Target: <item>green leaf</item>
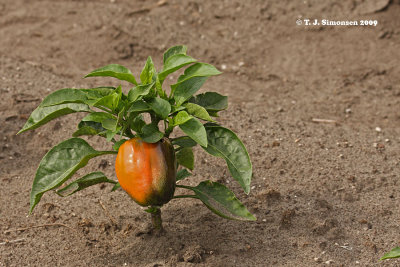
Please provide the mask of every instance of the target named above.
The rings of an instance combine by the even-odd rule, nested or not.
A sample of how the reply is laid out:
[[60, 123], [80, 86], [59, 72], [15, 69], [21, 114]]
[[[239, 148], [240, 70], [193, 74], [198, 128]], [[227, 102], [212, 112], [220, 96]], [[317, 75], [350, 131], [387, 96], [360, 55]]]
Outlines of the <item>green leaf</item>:
[[168, 101], [158, 97], [157, 97], [147, 101], [148, 104], [155, 113], [163, 119], [167, 118], [171, 110], [171, 106]]
[[114, 87], [95, 87], [97, 88], [83, 89], [79, 89], [80, 91], [85, 93], [90, 100], [97, 99], [99, 99], [106, 96], [111, 94], [115, 92], [116, 88]]
[[140, 113], [149, 111], [151, 110], [148, 104], [142, 100], [138, 100], [134, 102], [133, 102], [130, 107], [128, 111], [129, 112], [136, 112]]
[[119, 188], [121, 187], [119, 183], [116, 183], [112, 189], [111, 192], [115, 191]]
[[149, 125], [145, 125], [142, 129], [142, 134], [141, 132], [140, 136], [143, 140], [144, 141], [148, 143], [155, 143], [162, 139], [164, 135], [162, 134], [164, 133], [160, 132], [157, 126], [153, 124], [147, 124]]
[[149, 56], [143, 69], [140, 75], [140, 79], [142, 84], [148, 84], [152, 82], [153, 81], [153, 77], [156, 73], [156, 70], [153, 62], [151, 57]]
[[214, 121], [210, 116], [204, 107], [198, 105], [193, 103], [187, 103], [183, 105], [186, 109], [187, 109], [188, 113], [198, 118], [208, 121], [214, 122]]
[[219, 71], [212, 65], [204, 63], [196, 63], [184, 70], [184, 74], [179, 77], [176, 84], [170, 86], [174, 91], [178, 84], [194, 77], [208, 77], [218, 75], [222, 73]]
[[197, 95], [193, 97], [188, 101], [190, 102], [199, 105], [203, 107], [209, 112], [214, 112], [223, 110], [227, 108], [228, 106], [227, 96], [223, 96], [215, 92], [205, 92], [207, 93]]
[[166, 62], [171, 56], [178, 54], [182, 54], [186, 55], [187, 49], [187, 47], [183, 45], [178, 45], [180, 46], [174, 46], [168, 49], [163, 55], [163, 62], [164, 66]]
[[81, 103], [85, 104], [88, 99], [88, 95], [84, 92], [79, 89], [65, 88], [53, 92], [44, 98], [44, 99], [40, 105], [41, 107], [51, 106], [69, 103]]
[[112, 115], [108, 113], [104, 112], [92, 112], [83, 118], [82, 121], [91, 121], [101, 123], [103, 128], [108, 129], [106, 130], [116, 131], [117, 127], [117, 119]]
[[189, 64], [196, 62], [196, 60], [189, 56], [182, 54], [176, 54], [169, 57], [168, 58], [164, 64], [163, 69], [158, 75], [159, 78], [161, 82], [171, 73]]
[[79, 112], [88, 112], [90, 111], [89, 107], [85, 104], [73, 103], [67, 103], [69, 104], [64, 104], [53, 106], [44, 107], [39, 105], [32, 113], [23, 127], [17, 134], [19, 134], [28, 130], [36, 129], [37, 128], [56, 118], [69, 114]]
[[230, 191], [227, 187], [219, 183], [210, 181], [202, 181], [197, 187], [192, 187], [179, 185], [176, 186], [192, 190], [196, 195], [211, 211], [220, 216], [227, 219], [238, 220], [246, 220], [255, 221], [256, 219], [239, 200], [235, 197], [234, 193]]
[[193, 94], [197, 92], [205, 82], [206, 81], [208, 77], [194, 77], [192, 78], [184, 81], [178, 84], [174, 91], [173, 92], [174, 98], [176, 102], [176, 105], [179, 106], [184, 103], [187, 99], [191, 98]]
[[146, 125], [146, 122], [145, 122], [142, 114], [138, 114], [140, 115], [135, 116], [132, 121], [130, 127], [131, 125], [132, 130], [133, 130], [138, 133], [140, 133], [142, 132], [142, 128]]
[[122, 90], [120, 85], [114, 92], [101, 98], [92, 100], [86, 101], [90, 106], [101, 107], [105, 107], [111, 110], [111, 111], [115, 111], [117, 108], [119, 104], [119, 102], [122, 96]]
[[74, 137], [78, 137], [84, 135], [98, 135], [103, 136], [100, 134], [107, 130], [102, 126], [102, 124], [101, 123], [92, 121], [81, 121], [78, 125], [78, 130], [73, 133], [72, 136]]
[[182, 169], [178, 171], [176, 177], [176, 181], [182, 180], [192, 175], [187, 169]]
[[384, 255], [380, 260], [390, 259], [395, 258], [400, 258], [400, 247], [397, 247], [393, 249], [389, 252], [385, 254]]
[[205, 128], [207, 133], [208, 145], [207, 147], [202, 146], [207, 152], [214, 156], [222, 158], [226, 161], [229, 170], [234, 179], [236, 179], [247, 194], [249, 193], [252, 174], [252, 166], [249, 155], [243, 143], [231, 130], [214, 124], [205, 124]]
[[118, 151], [121, 145], [127, 141], [126, 139], [122, 139], [118, 141], [113, 144], [113, 149], [116, 151]]
[[118, 182], [108, 179], [103, 172], [94, 172], [83, 176], [83, 177], [76, 180], [63, 188], [56, 191], [57, 194], [63, 197], [71, 195], [75, 193], [93, 185], [99, 184], [102, 183], [110, 183], [115, 184]]
[[177, 145], [181, 147], [193, 147], [197, 145], [197, 143], [192, 139], [188, 136], [183, 136], [179, 137], [172, 139], [172, 143], [173, 145]]
[[150, 94], [151, 90], [154, 86], [155, 83], [154, 82], [149, 84], [143, 85], [139, 85], [131, 89], [128, 94], [128, 99], [130, 102], [134, 102], [135, 101], [141, 96], [146, 96]]
[[203, 125], [200, 121], [195, 118], [192, 118], [183, 124], [179, 125], [182, 131], [195, 141], [202, 146], [207, 147], [207, 136], [206, 131]]
[[84, 77], [97, 77], [101, 76], [106, 77], [113, 77], [118, 79], [121, 80], [127, 81], [133, 84], [137, 85], [135, 78], [132, 73], [129, 69], [123, 66], [116, 64], [111, 64], [104, 67], [97, 69], [93, 71]]
[[191, 147], [185, 147], [187, 148], [182, 148], [182, 149], [176, 152], [176, 158], [178, 163], [183, 166], [191, 170], [195, 169], [194, 168], [194, 156], [193, 151]]
[[193, 118], [193, 117], [189, 115], [186, 111], [181, 111], [177, 113], [175, 117], [173, 117], [173, 125], [175, 126], [183, 124], [189, 120]]
[[91, 158], [107, 154], [114, 154], [114, 151], [95, 151], [85, 140], [78, 138], [72, 138], [62, 142], [51, 149], [42, 159], [37, 170], [33, 184], [30, 199], [30, 213], [31, 213], [40, 200], [44, 193], [60, 186], [65, 182], [79, 169], [85, 166]]

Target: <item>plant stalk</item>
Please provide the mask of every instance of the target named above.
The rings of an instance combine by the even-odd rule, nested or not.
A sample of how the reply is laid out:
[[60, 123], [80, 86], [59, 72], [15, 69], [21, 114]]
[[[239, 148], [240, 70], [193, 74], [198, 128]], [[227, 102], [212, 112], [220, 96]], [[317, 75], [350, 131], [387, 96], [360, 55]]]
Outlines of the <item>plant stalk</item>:
[[151, 218], [153, 229], [154, 230], [159, 231], [157, 232], [162, 232], [164, 230], [162, 225], [161, 210], [159, 207], [153, 207], [154, 209], [151, 213]]

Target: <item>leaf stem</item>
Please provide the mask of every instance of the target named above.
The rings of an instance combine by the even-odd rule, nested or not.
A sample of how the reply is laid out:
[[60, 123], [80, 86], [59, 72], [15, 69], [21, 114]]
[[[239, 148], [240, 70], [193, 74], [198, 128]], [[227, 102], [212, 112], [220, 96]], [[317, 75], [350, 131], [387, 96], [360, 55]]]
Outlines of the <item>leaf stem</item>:
[[173, 197], [174, 199], [185, 198], [192, 198], [197, 199], [199, 198], [195, 195], [178, 195]]
[[189, 186], [182, 185], [176, 184], [176, 187], [182, 188], [186, 189], [193, 190], [193, 188]]

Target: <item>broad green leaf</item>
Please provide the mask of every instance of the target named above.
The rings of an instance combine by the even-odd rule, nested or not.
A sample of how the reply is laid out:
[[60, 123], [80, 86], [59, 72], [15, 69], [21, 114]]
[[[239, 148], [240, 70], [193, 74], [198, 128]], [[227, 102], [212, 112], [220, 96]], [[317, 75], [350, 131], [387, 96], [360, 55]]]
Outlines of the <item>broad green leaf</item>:
[[187, 110], [188, 113], [198, 118], [208, 121], [214, 122], [214, 121], [210, 116], [204, 107], [198, 105], [193, 103], [187, 103], [183, 105]]
[[183, 166], [191, 170], [195, 169], [194, 168], [194, 156], [193, 151], [191, 147], [185, 147], [187, 148], [182, 148], [182, 149], [176, 152], [176, 158], [178, 163]]
[[121, 145], [127, 141], [126, 139], [122, 139], [113, 144], [113, 149], [116, 151], [118, 151]]
[[184, 169], [179, 170], [177, 173], [176, 177], [176, 181], [182, 180], [192, 175], [188, 170], [183, 168]]
[[164, 99], [168, 100], [168, 97], [165, 92], [162, 88], [162, 85], [158, 75], [157, 74], [155, 84], [156, 90], [159, 96]]
[[200, 121], [195, 118], [192, 118], [183, 124], [179, 125], [182, 131], [195, 141], [202, 146], [207, 147], [207, 136], [206, 131], [203, 125]]
[[148, 84], [152, 82], [153, 81], [153, 77], [156, 73], [156, 70], [151, 57], [149, 56], [143, 69], [140, 75], [140, 79], [142, 84]]
[[393, 249], [389, 252], [385, 254], [384, 255], [380, 260], [390, 259], [395, 258], [400, 258], [400, 247], [397, 247]]
[[140, 115], [135, 116], [132, 121], [130, 125], [131, 129], [138, 133], [141, 133], [142, 129], [146, 124], [146, 122], [145, 122], [142, 114], [138, 114]]
[[210, 181], [202, 181], [198, 186], [194, 187], [184, 186], [178, 185], [176, 186], [188, 189], [193, 190], [197, 197], [212, 211], [216, 214], [222, 217], [227, 219], [238, 220], [246, 220], [255, 221], [256, 219], [239, 200], [235, 197], [234, 193], [230, 191], [227, 187], [219, 183]]
[[134, 102], [133, 102], [130, 107], [128, 111], [129, 112], [136, 112], [140, 113], [149, 111], [151, 110], [148, 104], [142, 100], [138, 100]]
[[184, 72], [184, 74], [179, 77], [176, 84], [171, 85], [172, 92], [176, 90], [175, 89], [178, 85], [178, 84], [183, 82], [194, 77], [208, 77], [218, 75], [222, 73], [219, 71], [212, 65], [204, 63], [196, 63], [188, 67]]
[[171, 113], [174, 113], [185, 109], [185, 107], [181, 106], [178, 107], [174, 105], [172, 105], [171, 108]]
[[147, 101], [148, 104], [155, 113], [163, 119], [167, 118], [171, 110], [171, 106], [168, 101], [158, 97], [157, 97]]
[[186, 55], [187, 49], [187, 47], [183, 45], [178, 45], [180, 46], [174, 46], [168, 49], [163, 55], [163, 62], [164, 66], [166, 62], [171, 56], [178, 54], [182, 54]]
[[87, 102], [90, 106], [101, 107], [105, 107], [111, 110], [111, 111], [115, 111], [118, 106], [119, 106], [119, 102], [121, 98], [122, 94], [121, 87], [120, 85], [114, 92], [101, 98], [92, 100], [88, 100]]
[[119, 188], [121, 187], [119, 183], [116, 183], [112, 189], [111, 192], [115, 191]]
[[108, 179], [103, 172], [94, 172], [83, 176], [83, 177], [78, 179], [64, 187], [56, 191], [57, 194], [63, 197], [71, 195], [86, 188], [97, 184], [104, 183], [111, 183], [115, 185], [117, 182], [113, 180]]
[[162, 139], [164, 135], [163, 134], [163, 133], [159, 131], [158, 127], [153, 124], [148, 124], [143, 127], [140, 136], [142, 139], [144, 141], [148, 143], [155, 143]]
[[181, 111], [177, 113], [175, 117], [173, 117], [173, 125], [175, 126], [183, 124], [189, 120], [193, 118], [193, 117], [189, 115], [186, 111]]
[[92, 121], [81, 121], [78, 125], [78, 130], [73, 133], [72, 136], [74, 137], [78, 137], [84, 135], [97, 135], [104, 136], [103, 132], [107, 130], [102, 126], [102, 124], [101, 123]]
[[205, 82], [206, 81], [208, 77], [193, 77], [178, 84], [173, 93], [174, 98], [176, 102], [176, 105], [179, 106], [184, 103], [187, 99], [191, 98], [193, 94], [197, 92]]
[[197, 95], [188, 100], [190, 101], [188, 102], [194, 103], [203, 107], [209, 112], [215, 112], [223, 110], [227, 108], [228, 106], [227, 96], [223, 96], [215, 92], [205, 92], [207, 93]]
[[89, 99], [93, 100], [94, 99], [99, 99], [103, 97], [111, 94], [115, 92], [116, 88], [114, 87], [95, 87], [97, 88], [83, 89], [78, 89], [82, 92], [86, 93], [88, 98]]
[[83, 118], [82, 121], [91, 121], [101, 123], [103, 128], [104, 128], [108, 130], [115, 131], [117, 128], [117, 119], [112, 115], [108, 113], [104, 112], [92, 112]]
[[88, 95], [84, 92], [79, 89], [65, 88], [53, 92], [44, 98], [44, 99], [40, 105], [41, 107], [51, 106], [69, 103], [80, 103], [85, 104], [88, 99]]
[[192, 139], [188, 136], [183, 136], [179, 137], [172, 139], [172, 143], [173, 145], [177, 145], [181, 147], [193, 147], [197, 145], [197, 143]]
[[228, 168], [234, 179], [236, 179], [247, 194], [249, 193], [252, 174], [252, 166], [249, 155], [245, 147], [239, 138], [231, 130], [214, 124], [205, 124], [205, 128], [207, 133], [208, 145], [207, 147], [202, 146], [207, 152], [214, 156], [222, 158], [226, 161]]
[[32, 113], [23, 127], [18, 133], [19, 134], [28, 130], [36, 129], [37, 128], [56, 118], [69, 114], [79, 112], [88, 112], [90, 111], [89, 107], [85, 104], [73, 103], [67, 103], [69, 104], [64, 104], [52, 106], [44, 107], [39, 105]]
[[158, 74], [158, 76], [161, 82], [171, 73], [189, 64], [196, 62], [196, 60], [189, 56], [182, 54], [176, 54], [169, 57], [168, 58], [164, 64], [162, 71]]
[[137, 85], [135, 78], [132, 73], [129, 69], [123, 66], [116, 64], [111, 64], [104, 67], [97, 69], [93, 71], [84, 77], [97, 77], [101, 76], [106, 77], [113, 77], [118, 79], [121, 80], [127, 81], [133, 84]]
[[131, 89], [128, 94], [128, 98], [130, 102], [134, 102], [135, 101], [141, 96], [146, 96], [150, 94], [151, 90], [154, 86], [155, 82], [145, 85], [139, 85]]
[[95, 151], [85, 140], [78, 138], [72, 138], [62, 142], [51, 149], [42, 159], [37, 170], [33, 184], [30, 199], [30, 214], [40, 200], [44, 193], [60, 186], [65, 182], [79, 169], [85, 166], [91, 158], [107, 154], [114, 154], [117, 152], [111, 151]]

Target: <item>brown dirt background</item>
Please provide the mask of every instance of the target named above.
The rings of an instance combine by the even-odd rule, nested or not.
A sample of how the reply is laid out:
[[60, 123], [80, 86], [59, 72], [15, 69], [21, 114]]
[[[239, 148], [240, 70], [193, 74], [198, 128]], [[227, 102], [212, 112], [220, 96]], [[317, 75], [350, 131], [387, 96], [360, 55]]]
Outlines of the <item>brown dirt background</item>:
[[[101, 0], [70, 1], [54, 0], [21, 1], [0, 0], [0, 241], [24, 239], [20, 242], [0, 245], [0, 266], [320, 266], [400, 266], [400, 260], [378, 262], [380, 256], [400, 243], [400, 193], [399, 189], [400, 163], [400, 8], [399, 1], [287, 1], [189, 1], [169, 0], [163, 5], [139, 11], [146, 7], [153, 7], [157, 1]], [[173, 200], [163, 208], [163, 219], [167, 233], [159, 238], [142, 232], [149, 218], [122, 190], [109, 194], [110, 187], [93, 187], [68, 198], [61, 198], [50, 192], [45, 195], [32, 216], [27, 217], [30, 187], [39, 161], [51, 147], [70, 135], [81, 115], [70, 115], [31, 132], [16, 136], [29, 114], [50, 91], [66, 87], [86, 87], [105, 84], [118, 85], [118, 81], [105, 79], [83, 80], [81, 76], [96, 68], [114, 62], [132, 68], [135, 75], [139, 74], [147, 56], [151, 55], [157, 66], [161, 66], [162, 51], [175, 44], [187, 44], [191, 56], [225, 69], [223, 75], [209, 79], [203, 90], [216, 91], [229, 96], [230, 108], [221, 114], [220, 122], [238, 133], [249, 150], [254, 168], [253, 189], [247, 197], [230, 176], [223, 161], [214, 159], [197, 149], [195, 176], [184, 182], [193, 185], [207, 178], [225, 183], [259, 219], [254, 223], [230, 221], [219, 218], [195, 200]], [[378, 27], [309, 27], [295, 25], [298, 17], [316, 19], [377, 19]], [[113, 160], [111, 155], [104, 161], [94, 161], [78, 174], [99, 168], [114, 179]], [[59, 226], [7, 232], [14, 229], [59, 222], [75, 229]], [[337, 124], [312, 123], [313, 118], [337, 120]], [[99, 138], [88, 138], [96, 148], [106, 148]], [[112, 222], [100, 205], [100, 200], [117, 223]]]

